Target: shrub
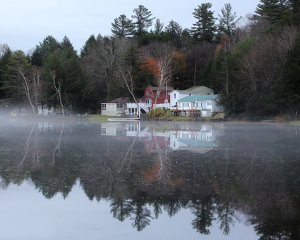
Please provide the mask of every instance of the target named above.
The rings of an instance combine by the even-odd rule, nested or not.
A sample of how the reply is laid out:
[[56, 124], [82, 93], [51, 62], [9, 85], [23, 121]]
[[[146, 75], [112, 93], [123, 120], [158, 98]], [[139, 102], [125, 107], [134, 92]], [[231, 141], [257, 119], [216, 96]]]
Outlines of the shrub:
[[155, 115], [154, 109], [153, 108], [147, 113], [147, 117], [153, 118]]
[[164, 112], [163, 111], [161, 108], [155, 108], [155, 116], [158, 117], [162, 115], [163, 115]]
[[153, 118], [156, 117], [161, 117], [165, 115], [165, 112], [160, 108], [155, 108], [157, 109], [152, 108], [147, 114], [147, 117]]

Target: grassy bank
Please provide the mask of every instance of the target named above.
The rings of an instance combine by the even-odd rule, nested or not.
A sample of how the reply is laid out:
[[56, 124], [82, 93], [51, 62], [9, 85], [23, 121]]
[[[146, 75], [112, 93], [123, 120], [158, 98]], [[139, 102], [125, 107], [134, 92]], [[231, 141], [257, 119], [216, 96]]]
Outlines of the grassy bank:
[[108, 118], [112, 118], [108, 116], [107, 116], [92, 114], [93, 115], [88, 115], [87, 118], [88, 121], [92, 123], [97, 123], [106, 122]]
[[296, 120], [298, 121], [291, 121], [290, 124], [293, 125], [300, 126], [300, 120]]

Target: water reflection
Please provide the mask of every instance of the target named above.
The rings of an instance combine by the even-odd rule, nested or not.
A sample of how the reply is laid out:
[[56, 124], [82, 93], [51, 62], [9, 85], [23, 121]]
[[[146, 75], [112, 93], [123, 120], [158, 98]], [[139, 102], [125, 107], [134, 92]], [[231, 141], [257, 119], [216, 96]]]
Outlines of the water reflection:
[[20, 184], [25, 180], [31, 180], [37, 190], [49, 199], [59, 193], [66, 199], [78, 180], [82, 189], [90, 200], [109, 200], [111, 215], [120, 221], [130, 220], [133, 227], [139, 231], [143, 230], [165, 212], [172, 218], [182, 209], [189, 209], [194, 216], [190, 227], [204, 236], [210, 234], [214, 221], [218, 221], [218, 226], [224, 235], [230, 235], [230, 231], [240, 219], [241, 214], [246, 216], [246, 222], [252, 225], [260, 239], [300, 239], [299, 204], [299, 184], [300, 178], [299, 139], [296, 128], [281, 124], [277, 125], [245, 124], [236, 125], [230, 124], [183, 124], [138, 122], [128, 123], [107, 122], [100, 125], [84, 125], [59, 122], [47, 122], [35, 124], [16, 123], [12, 126], [0, 127], [0, 164], [1, 186], [4, 190], [10, 184]]

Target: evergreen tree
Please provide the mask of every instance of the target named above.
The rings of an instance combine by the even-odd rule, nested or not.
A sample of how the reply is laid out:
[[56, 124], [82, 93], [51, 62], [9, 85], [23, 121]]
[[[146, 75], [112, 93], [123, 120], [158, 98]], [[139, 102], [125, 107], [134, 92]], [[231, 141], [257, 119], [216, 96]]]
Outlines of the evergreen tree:
[[57, 40], [53, 37], [51, 36], [47, 36], [43, 41], [43, 42], [36, 46], [36, 48], [33, 53], [31, 57], [31, 64], [33, 65], [42, 66], [45, 59], [56, 50], [59, 49], [59, 44]]
[[63, 40], [60, 44], [60, 48], [63, 50], [70, 48], [73, 50], [74, 50], [73, 46], [68, 37], [66, 35], [63, 39]]
[[97, 43], [97, 41], [94, 35], [91, 35], [84, 45], [81, 50], [81, 54], [80, 55], [82, 59], [84, 57], [91, 53]]
[[181, 26], [176, 22], [172, 20], [171, 20], [167, 26], [165, 27], [165, 31], [172, 37], [177, 37], [177, 38], [181, 36], [182, 32], [183, 31]]
[[60, 44], [60, 49], [49, 55], [46, 59], [44, 64], [45, 70], [45, 74], [44, 79], [48, 84], [44, 86], [48, 89], [48, 99], [52, 100], [47, 104], [58, 105], [58, 98], [50, 98], [53, 96], [57, 96], [54, 90], [55, 86], [54, 87], [53, 77], [50, 73], [55, 73], [55, 77], [56, 85], [60, 85], [63, 105], [72, 105], [73, 109], [81, 110], [80, 109], [83, 102], [83, 96], [84, 90], [86, 86], [86, 78], [83, 71], [81, 64], [80, 59], [73, 47], [73, 46], [66, 36]]
[[181, 39], [182, 33], [183, 31], [181, 26], [176, 22], [172, 20], [171, 20], [167, 26], [165, 28], [166, 33], [170, 36], [171, 40], [173, 43], [177, 48], [181, 47]]
[[299, 76], [300, 68], [300, 37], [299, 34], [295, 41], [293, 47], [291, 48], [285, 61], [281, 69], [282, 76], [275, 85], [273, 89], [273, 97], [272, 101], [276, 103], [276, 107], [280, 107], [281, 112], [285, 112], [289, 111], [293, 117], [296, 113], [296, 112], [300, 112], [300, 74]]
[[154, 27], [154, 34], [158, 36], [158, 35], [162, 34], [163, 30], [164, 24], [160, 22], [160, 19], [156, 19], [156, 21]]
[[295, 13], [299, 12], [300, 8], [300, 1], [298, 0], [288, 0], [288, 2], [292, 9], [294, 13]]
[[114, 22], [110, 25], [112, 25], [112, 29], [111, 30], [114, 35], [114, 36], [125, 37], [123, 36], [128, 36], [132, 35], [134, 30], [134, 26], [131, 20], [126, 17], [127, 16], [123, 14], [118, 17], [119, 18], [114, 19]]
[[257, 6], [257, 7], [255, 11], [258, 15], [253, 16], [255, 17], [259, 16], [268, 20], [273, 24], [278, 23], [283, 17], [287, 8], [286, 1], [284, 0], [260, 0], [260, 2]]
[[144, 93], [144, 89], [149, 85], [154, 85], [154, 76], [152, 72], [147, 68], [146, 68], [140, 52], [137, 47], [138, 46], [130, 45], [126, 50], [123, 56], [122, 62], [122, 66], [127, 69], [130, 69], [132, 76], [134, 84], [134, 95], [138, 97], [142, 97]]
[[218, 15], [219, 17], [219, 29], [221, 33], [221, 34], [225, 34], [229, 37], [233, 36], [237, 28], [237, 23], [241, 18], [242, 17], [237, 18], [236, 13], [237, 12], [232, 13], [232, 7], [230, 3], [226, 3], [222, 9], [221, 10], [222, 15]]
[[213, 13], [214, 12], [209, 9], [213, 6], [212, 5], [211, 3], [203, 3], [197, 8], [195, 8], [193, 14], [197, 21], [193, 26], [191, 31], [193, 35], [195, 43], [196, 42], [205, 42], [203, 41], [212, 42], [214, 39], [216, 29], [215, 22], [215, 18], [213, 17]]
[[152, 13], [147, 8], [142, 5], [139, 5], [138, 8], [133, 9], [134, 15], [131, 17], [136, 20], [133, 23], [135, 28], [134, 31], [135, 36], [139, 37], [146, 33], [147, 33], [147, 29], [152, 26], [152, 23], [155, 18], [156, 17], [152, 17], [151, 19]]
[[1, 47], [0, 60], [0, 99], [6, 98], [5, 97], [5, 90], [3, 88], [4, 82], [4, 78], [5, 70], [9, 61], [10, 58], [12, 54], [12, 52], [9, 47], [4, 45], [5, 46], [0, 46]]
[[17, 51], [10, 54], [8, 52], [6, 63], [3, 67], [2, 74], [3, 83], [2, 90], [4, 90], [7, 98], [9, 98], [10, 102], [18, 106], [19, 112], [22, 106], [26, 99], [26, 97], [23, 84], [24, 84], [24, 80], [21, 74], [23, 73], [24, 75], [28, 72], [30, 68], [30, 64], [25, 54], [21, 51]]

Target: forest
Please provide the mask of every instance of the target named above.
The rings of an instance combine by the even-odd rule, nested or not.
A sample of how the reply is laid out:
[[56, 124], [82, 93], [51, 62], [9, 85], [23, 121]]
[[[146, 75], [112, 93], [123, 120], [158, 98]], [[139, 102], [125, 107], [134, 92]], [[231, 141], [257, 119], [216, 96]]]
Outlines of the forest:
[[91, 35], [78, 53], [67, 36], [60, 41], [51, 36], [46, 36], [29, 55], [20, 50], [12, 51], [7, 44], [0, 44], [0, 106], [1, 110], [27, 108], [36, 115], [38, 106], [55, 106], [64, 109], [70, 106], [75, 113], [100, 113], [101, 102], [107, 102], [120, 97], [138, 98], [143, 96], [143, 90], [147, 85], [158, 86], [167, 85], [182, 90], [196, 85], [209, 87], [220, 96], [219, 102], [229, 116], [243, 116], [249, 120], [286, 114], [295, 119], [300, 106], [300, 37], [299, 33], [300, 15], [300, 0], [260, 0], [254, 13], [242, 18], [236, 15], [231, 4], [226, 2], [217, 18], [214, 14], [211, 3], [203, 3], [195, 7], [193, 14], [196, 22], [188, 29], [183, 29], [180, 24], [174, 20], [165, 25], [144, 6], [140, 5], [133, 10], [132, 16], [121, 15], [111, 22], [111, 36]]

